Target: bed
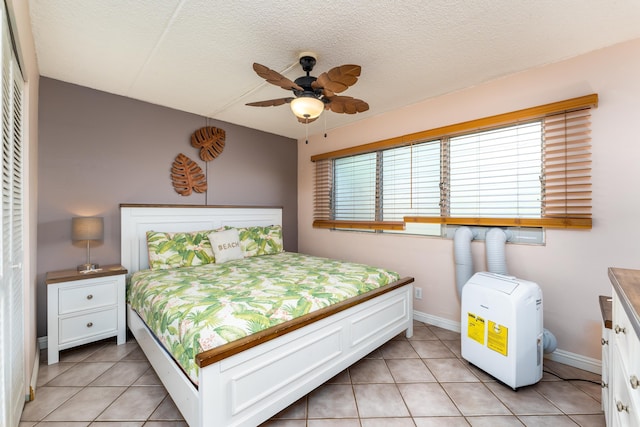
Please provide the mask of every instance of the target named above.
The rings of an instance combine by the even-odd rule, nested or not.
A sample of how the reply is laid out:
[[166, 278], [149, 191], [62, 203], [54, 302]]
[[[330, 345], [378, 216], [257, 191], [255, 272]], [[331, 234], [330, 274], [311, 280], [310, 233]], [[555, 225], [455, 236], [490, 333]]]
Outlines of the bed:
[[[177, 362], [161, 342], [161, 337], [154, 334], [131, 304], [127, 304], [127, 325], [190, 427], [255, 426], [265, 421], [403, 331], [409, 338], [412, 334], [412, 310], [413, 278], [406, 277], [316, 310], [194, 355], [194, 362], [197, 366], [197, 378]], [[203, 230], [282, 225], [282, 208], [189, 206], [179, 205], [121, 205], [121, 262], [130, 275], [148, 276], [149, 262], [147, 231], [193, 232]], [[298, 262], [297, 254], [282, 254], [272, 258], [293, 258]], [[243, 259], [231, 263], [244, 264]], [[273, 255], [265, 255], [260, 262]]]

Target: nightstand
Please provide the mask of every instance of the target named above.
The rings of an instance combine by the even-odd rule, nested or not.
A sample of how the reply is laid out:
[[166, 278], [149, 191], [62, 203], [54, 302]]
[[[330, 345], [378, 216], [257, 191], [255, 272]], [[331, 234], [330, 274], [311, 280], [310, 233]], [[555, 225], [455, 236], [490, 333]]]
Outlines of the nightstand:
[[48, 316], [48, 365], [59, 362], [59, 351], [117, 335], [117, 345], [123, 344], [126, 340], [125, 291], [125, 281], [127, 270], [119, 265], [108, 265], [95, 272], [81, 273], [74, 269], [48, 272], [46, 276]]

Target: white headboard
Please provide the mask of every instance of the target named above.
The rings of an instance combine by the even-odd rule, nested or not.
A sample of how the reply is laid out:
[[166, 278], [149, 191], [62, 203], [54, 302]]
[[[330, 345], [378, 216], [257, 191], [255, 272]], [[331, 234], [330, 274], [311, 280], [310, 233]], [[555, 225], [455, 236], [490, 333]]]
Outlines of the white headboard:
[[121, 213], [121, 263], [130, 273], [148, 268], [148, 257], [146, 239], [146, 231], [182, 232], [215, 229], [224, 226], [242, 227], [253, 226], [282, 225], [282, 207], [234, 207], [170, 205], [166, 206], [140, 205], [122, 205], [120, 209]]

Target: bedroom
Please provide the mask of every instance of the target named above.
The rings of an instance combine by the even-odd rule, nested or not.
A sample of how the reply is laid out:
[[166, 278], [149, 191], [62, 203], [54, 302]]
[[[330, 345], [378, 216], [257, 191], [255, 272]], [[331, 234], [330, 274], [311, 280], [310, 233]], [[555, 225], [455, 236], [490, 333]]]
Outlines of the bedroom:
[[[229, 144], [224, 154], [210, 165], [210, 187], [207, 204], [273, 204], [285, 206], [286, 249], [388, 266], [414, 276], [425, 297], [415, 302], [416, 318], [454, 327], [460, 309], [453, 284], [452, 242], [448, 240], [334, 232], [311, 228], [312, 212], [311, 155], [435, 127], [593, 93], [600, 95], [600, 106], [594, 110], [593, 133], [594, 228], [588, 231], [547, 230], [545, 246], [510, 245], [507, 252], [511, 274], [541, 283], [545, 297], [545, 325], [557, 335], [566, 362], [597, 370], [600, 357], [600, 315], [596, 296], [611, 293], [606, 271], [609, 266], [638, 268], [636, 241], [640, 236], [633, 222], [640, 206], [630, 184], [639, 181], [637, 140], [628, 128], [640, 109], [638, 40], [631, 41], [502, 78], [332, 130], [326, 140], [317, 127], [306, 146], [302, 135], [298, 141], [215, 121], [229, 132], [237, 128], [243, 143]], [[39, 146], [30, 153], [38, 159], [38, 191], [33, 193], [32, 206], [39, 205], [31, 214], [38, 239], [29, 246], [37, 265], [31, 266], [30, 311], [29, 337], [46, 337], [44, 273], [82, 262], [83, 251], [72, 245], [65, 230], [74, 214], [105, 214], [106, 242], [92, 251], [92, 257], [104, 264], [119, 261], [117, 207], [121, 202], [205, 203], [204, 195], [191, 196], [186, 200], [172, 191], [165, 166], [154, 168], [151, 161], [168, 162], [179, 152], [190, 149], [184, 139], [205, 121], [203, 117], [155, 106], [47, 78], [40, 79], [41, 127], [56, 114], [78, 119], [47, 124], [54, 128], [39, 129]], [[266, 148], [255, 139], [272, 138], [275, 152], [258, 152], [261, 160], [267, 158], [277, 162], [277, 172], [260, 162], [252, 166], [253, 176], [235, 175], [233, 187], [216, 183], [237, 169], [234, 158], [247, 158], [247, 154]], [[140, 136], [133, 127], [146, 122], [145, 133], [153, 143], [137, 152], [126, 152]], [[485, 253], [481, 244], [473, 244], [476, 263], [481, 266]], [[143, 178], [129, 179], [126, 172], [142, 168], [146, 173]], [[272, 190], [270, 178], [296, 190]], [[119, 111], [126, 119], [110, 119]], [[29, 104], [35, 118], [38, 106]], [[264, 183], [268, 189], [254, 187], [256, 183]], [[75, 212], [87, 206], [95, 211]], [[38, 134], [37, 126], [32, 124], [32, 134]], [[28, 358], [33, 363], [33, 347]], [[72, 185], [73, 191], [62, 191]]]

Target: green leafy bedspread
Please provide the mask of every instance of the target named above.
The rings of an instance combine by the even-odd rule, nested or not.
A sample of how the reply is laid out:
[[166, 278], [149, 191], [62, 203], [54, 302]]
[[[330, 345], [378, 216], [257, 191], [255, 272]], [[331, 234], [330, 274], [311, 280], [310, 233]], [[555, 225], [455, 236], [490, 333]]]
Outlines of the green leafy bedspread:
[[284, 252], [278, 254], [252, 257], [219, 264], [210, 264], [166, 270], [141, 270], [132, 275], [127, 291], [127, 300], [196, 385], [198, 381], [198, 368], [194, 356], [199, 353], [374, 289], [400, 279], [397, 273], [374, 267], [293, 253]]

